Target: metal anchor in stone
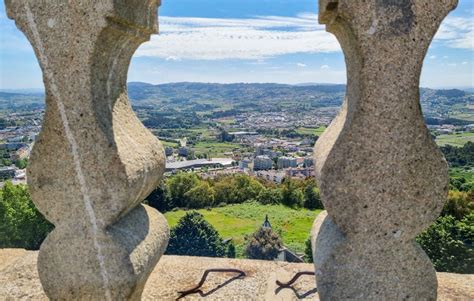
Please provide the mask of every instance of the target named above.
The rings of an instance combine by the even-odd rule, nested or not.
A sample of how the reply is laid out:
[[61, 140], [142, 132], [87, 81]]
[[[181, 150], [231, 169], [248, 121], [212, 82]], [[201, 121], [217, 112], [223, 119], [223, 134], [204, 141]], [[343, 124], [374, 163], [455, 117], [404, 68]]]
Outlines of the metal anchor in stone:
[[327, 25], [326, 29], [337, 37], [343, 49], [348, 73], [347, 93], [342, 110], [315, 145], [316, 174], [327, 215], [319, 215], [313, 227], [313, 251], [318, 289], [321, 300], [435, 300], [437, 295], [437, 281], [435, 271], [428, 257], [416, 243], [414, 238], [433, 222], [440, 213], [447, 196], [448, 184], [447, 164], [425, 125], [419, 102], [419, 80], [423, 61], [430, 43], [442, 20], [457, 4], [457, 0], [319, 0], [319, 22]]
[[165, 161], [163, 146], [141, 123], [133, 112], [127, 96], [126, 81], [130, 59], [137, 47], [157, 31], [157, 12], [158, 0], [93, 0], [74, 1], [52, 0], [6, 0], [7, 14], [25, 34], [33, 46], [42, 70], [46, 91], [46, 109], [42, 131], [33, 149], [28, 170], [28, 183], [32, 198], [37, 207], [56, 227], [41, 246], [38, 261], [39, 276], [46, 294], [52, 299], [114, 300], [129, 299], [140, 299], [146, 280], [167, 246], [169, 232], [166, 220], [159, 212], [140, 203], [157, 185], [163, 174]]

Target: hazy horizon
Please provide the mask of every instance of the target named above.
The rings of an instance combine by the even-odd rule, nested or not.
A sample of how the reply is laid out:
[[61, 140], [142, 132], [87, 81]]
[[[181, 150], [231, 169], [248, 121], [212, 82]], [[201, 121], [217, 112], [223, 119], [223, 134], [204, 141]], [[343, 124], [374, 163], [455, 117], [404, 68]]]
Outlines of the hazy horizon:
[[[208, 82], [190, 81], [170, 82], [160, 83], [156, 83], [140, 81], [128, 81], [127, 84], [134, 83], [140, 83], [154, 85], [180, 84], [184, 83], [207, 84], [220, 84], [224, 85], [241, 84], [277, 84], [294, 86], [313, 85], [346, 85], [346, 83], [324, 82], [313, 82], [291, 83], [267, 82], [231, 82], [227, 83], [217, 82]], [[45, 91], [44, 87], [36, 88], [21, 88], [17, 89], [13, 88], [0, 88], [0, 92], [9, 93], [26, 93], [24, 94], [33, 93], [42, 93]], [[451, 89], [466, 90], [464, 91], [474, 92], [474, 86], [452, 86], [436, 87], [420, 86], [420, 88], [434, 89], [438, 90]]]

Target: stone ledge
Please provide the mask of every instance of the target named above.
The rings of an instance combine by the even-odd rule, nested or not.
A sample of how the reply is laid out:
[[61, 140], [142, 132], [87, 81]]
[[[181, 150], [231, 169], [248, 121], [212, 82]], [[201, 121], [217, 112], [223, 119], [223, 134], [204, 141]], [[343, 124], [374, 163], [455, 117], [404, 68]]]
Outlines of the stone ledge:
[[[159, 263], [155, 268], [146, 285], [143, 295], [143, 300], [175, 300], [179, 296], [178, 291], [191, 288], [198, 283], [204, 271], [211, 268], [234, 268], [244, 270], [248, 276], [243, 279], [231, 281], [221, 288], [216, 290], [204, 298], [198, 295], [191, 295], [180, 300], [275, 300], [318, 300], [317, 293], [311, 292], [315, 287], [314, 277], [302, 276], [295, 284], [297, 291], [300, 295], [308, 294], [304, 298], [298, 299], [292, 290], [284, 289], [275, 294], [276, 287], [275, 280], [288, 281], [298, 271], [313, 271], [314, 267], [310, 264], [295, 264], [279, 262], [233, 259], [175, 256], [163, 256]], [[47, 300], [39, 281], [36, 266], [37, 252], [27, 251], [20, 249], [0, 249], [0, 300]], [[474, 300], [474, 275], [464, 275], [444, 273], [438, 273], [439, 288], [438, 289], [438, 300]], [[234, 277], [234, 274], [210, 274], [203, 287], [203, 292], [206, 293], [214, 289], [221, 284]]]

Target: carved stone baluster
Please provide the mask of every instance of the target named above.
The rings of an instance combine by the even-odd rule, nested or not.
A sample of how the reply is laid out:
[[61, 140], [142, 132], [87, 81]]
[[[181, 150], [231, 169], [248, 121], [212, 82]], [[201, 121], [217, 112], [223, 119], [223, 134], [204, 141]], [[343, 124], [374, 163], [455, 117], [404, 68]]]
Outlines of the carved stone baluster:
[[167, 222], [160, 213], [140, 203], [158, 183], [164, 171], [164, 153], [162, 145], [141, 123], [133, 112], [128, 99], [126, 86], [127, 72], [131, 57], [137, 47], [157, 31], [157, 12], [158, 0], [5, 0], [8, 14], [25, 34], [33, 46], [43, 72], [46, 94], [46, 109], [42, 131], [33, 149], [28, 170], [28, 182], [32, 198], [37, 207], [56, 227], [41, 246], [38, 262], [39, 273], [44, 290], [51, 299], [115, 300], [140, 298], [146, 280], [166, 248], [169, 235]]
[[457, 0], [320, 0], [319, 19], [337, 37], [343, 48], [348, 72], [347, 95], [341, 112], [318, 141], [315, 148], [316, 174], [328, 216], [321, 215], [315, 222], [313, 230], [313, 246], [318, 290], [322, 300], [436, 300], [437, 282], [435, 271], [429, 259], [415, 241], [415, 236], [432, 223], [438, 216], [446, 199], [448, 187], [447, 165], [425, 125], [419, 101], [419, 79], [423, 61], [430, 43], [442, 20], [457, 5]]

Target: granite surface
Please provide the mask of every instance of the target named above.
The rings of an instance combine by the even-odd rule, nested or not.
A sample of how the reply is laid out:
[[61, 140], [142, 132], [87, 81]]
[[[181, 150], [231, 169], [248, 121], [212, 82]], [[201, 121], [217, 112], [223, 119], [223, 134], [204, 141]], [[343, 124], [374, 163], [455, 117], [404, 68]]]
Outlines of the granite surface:
[[[294, 291], [290, 289], [283, 289], [274, 294], [277, 289], [276, 280], [287, 281], [291, 279], [295, 273], [302, 271], [314, 271], [314, 266], [310, 264], [298, 264], [264, 261], [197, 257], [163, 256], [149, 278], [142, 296], [142, 300], [176, 300], [179, 296], [178, 291], [186, 290], [194, 287], [198, 282], [206, 269], [215, 268], [233, 268], [243, 270], [246, 274], [245, 278], [232, 280], [236, 274], [230, 273], [218, 273], [210, 274], [202, 289], [204, 296], [196, 295], [190, 295], [180, 300], [264, 300], [268, 301], [289, 300], [319, 300], [318, 295], [315, 291], [315, 285], [314, 276], [303, 276], [295, 282], [294, 286], [301, 299], [297, 298]], [[0, 300], [47, 300], [39, 281], [36, 266], [37, 252], [27, 251], [19, 249], [0, 249]], [[437, 273], [439, 283], [438, 292], [438, 300], [474, 300], [474, 275], [465, 275], [442, 273]]]
[[25, 35], [33, 47], [42, 71], [46, 94], [46, 109], [41, 132], [33, 147], [27, 171], [28, 185], [32, 199], [38, 209], [55, 227], [42, 245], [38, 259], [39, 276], [46, 292], [51, 299], [78, 299], [97, 300], [140, 299], [145, 282], [166, 248], [169, 235], [168, 223], [159, 212], [141, 204], [142, 200], [158, 185], [164, 172], [165, 160], [163, 145], [140, 121], [133, 111], [127, 95], [127, 73], [131, 58], [138, 46], [149, 39], [157, 30], [157, 8], [160, 0], [85, 0], [75, 1], [53, 0], [5, 0], [8, 15]]
[[415, 241], [415, 237], [437, 219], [447, 198], [448, 186], [448, 166], [425, 124], [419, 101], [419, 79], [425, 55], [432, 39], [446, 15], [457, 6], [457, 0], [319, 0], [319, 20], [338, 40], [344, 52], [347, 71], [347, 93], [340, 113], [317, 141], [314, 153], [316, 174], [321, 197], [328, 214], [326, 219], [317, 221], [312, 238], [317, 282], [322, 300], [436, 300], [437, 284], [436, 273], [428, 257]]

